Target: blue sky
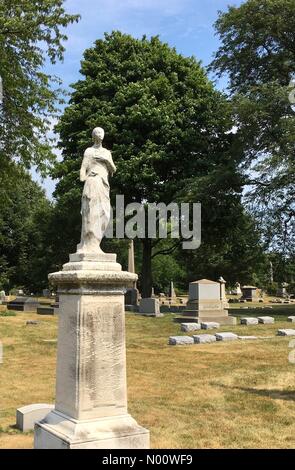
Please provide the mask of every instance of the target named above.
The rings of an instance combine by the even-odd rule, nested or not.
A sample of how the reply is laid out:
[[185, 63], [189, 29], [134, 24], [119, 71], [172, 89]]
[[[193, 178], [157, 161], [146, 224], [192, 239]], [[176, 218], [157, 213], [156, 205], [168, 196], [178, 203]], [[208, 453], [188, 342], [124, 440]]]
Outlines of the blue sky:
[[[161, 40], [176, 48], [178, 52], [186, 56], [194, 55], [197, 59], [202, 61], [204, 66], [210, 63], [213, 53], [218, 48], [219, 40], [215, 35], [213, 25], [218, 15], [218, 10], [225, 11], [228, 5], [240, 5], [242, 0], [82, 0], [66, 0], [65, 5], [68, 12], [81, 14], [81, 22], [68, 26], [66, 33], [69, 39], [65, 44], [66, 49], [64, 62], [51, 66], [47, 65], [47, 71], [59, 76], [63, 81], [63, 87], [69, 90], [69, 85], [79, 79], [80, 62], [85, 49], [91, 47], [96, 39], [103, 37], [104, 33], [119, 30], [139, 38], [145, 34], [149, 37], [153, 35], [159, 35]], [[47, 194], [50, 198], [56, 184], [48, 179], [41, 183], [45, 188]], [[225, 84], [224, 80], [217, 84], [221, 89]], [[40, 181], [39, 177], [34, 174], [34, 178]]]

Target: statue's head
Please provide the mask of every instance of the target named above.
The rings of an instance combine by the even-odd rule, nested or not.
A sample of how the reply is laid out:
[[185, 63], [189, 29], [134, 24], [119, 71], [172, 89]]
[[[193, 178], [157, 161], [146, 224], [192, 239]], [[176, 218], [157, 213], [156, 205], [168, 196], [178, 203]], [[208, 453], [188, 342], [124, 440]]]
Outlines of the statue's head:
[[92, 137], [95, 143], [96, 142], [100, 141], [101, 142], [104, 138], [105, 132], [104, 134], [104, 129], [102, 129], [101, 127], [97, 127], [93, 130], [92, 135]]

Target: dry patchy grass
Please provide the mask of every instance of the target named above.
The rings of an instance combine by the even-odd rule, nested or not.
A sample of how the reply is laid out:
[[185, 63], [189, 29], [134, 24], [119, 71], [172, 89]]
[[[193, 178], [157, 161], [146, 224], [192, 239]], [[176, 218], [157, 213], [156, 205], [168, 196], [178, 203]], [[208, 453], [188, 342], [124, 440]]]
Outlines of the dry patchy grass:
[[[153, 448], [295, 448], [295, 366], [288, 362], [288, 338], [275, 337], [256, 341], [184, 346], [168, 346], [168, 336], [179, 334], [180, 326], [172, 321], [173, 316], [168, 314], [163, 318], [147, 318], [126, 313], [129, 411], [141, 424], [151, 430], [151, 444]], [[33, 444], [33, 433], [22, 434], [14, 428], [16, 408], [34, 402], [54, 402], [55, 380], [56, 343], [43, 341], [56, 339], [57, 322], [55, 317], [18, 313], [16, 317], [0, 317], [0, 338], [4, 346], [4, 361], [0, 368], [0, 448], [30, 448]], [[290, 327], [285, 316], [279, 316], [275, 325], [223, 327], [220, 331], [230, 331], [246, 335], [272, 336], [281, 327]], [[26, 326], [27, 319], [37, 319], [40, 323], [36, 326]], [[267, 316], [275, 312], [264, 312]]]

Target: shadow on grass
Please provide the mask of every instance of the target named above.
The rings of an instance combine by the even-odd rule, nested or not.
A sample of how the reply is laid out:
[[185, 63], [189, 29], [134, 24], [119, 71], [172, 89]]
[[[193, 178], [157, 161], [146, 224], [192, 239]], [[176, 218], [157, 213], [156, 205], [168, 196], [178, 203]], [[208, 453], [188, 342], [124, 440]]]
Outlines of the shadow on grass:
[[235, 390], [248, 393], [259, 396], [274, 399], [278, 399], [290, 401], [295, 401], [295, 390], [285, 391], [277, 389], [258, 389], [247, 387], [228, 386], [223, 384], [213, 383], [212, 384], [212, 385], [217, 386], [221, 388]]

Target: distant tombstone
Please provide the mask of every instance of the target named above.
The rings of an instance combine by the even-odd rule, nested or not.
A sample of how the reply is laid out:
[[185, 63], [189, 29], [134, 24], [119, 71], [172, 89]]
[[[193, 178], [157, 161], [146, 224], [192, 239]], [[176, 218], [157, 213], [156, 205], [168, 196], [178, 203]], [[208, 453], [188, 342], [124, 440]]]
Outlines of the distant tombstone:
[[154, 287], [152, 287], [151, 297], [153, 298], [157, 297], [155, 295]]
[[1, 290], [0, 293], [0, 300], [1, 302], [5, 302], [6, 300], [6, 295], [4, 290]]
[[290, 284], [283, 282], [285, 283], [282, 283], [280, 288], [278, 289], [277, 296], [285, 298], [288, 296], [287, 289], [287, 288], [289, 285]]
[[7, 306], [8, 310], [12, 310], [25, 312], [29, 311], [30, 312], [37, 312], [37, 309], [39, 305], [39, 303], [36, 299], [29, 297], [25, 297], [19, 296], [14, 300], [7, 303]]
[[250, 317], [244, 317], [243, 319], [242, 317], [240, 321], [241, 325], [258, 325], [258, 318]]
[[160, 307], [159, 300], [155, 298], [142, 298], [140, 302], [139, 309], [139, 313], [144, 315], [157, 317], [161, 317], [164, 315], [160, 313]]
[[18, 296], [23, 296], [24, 295], [24, 291], [21, 289], [19, 289], [18, 292]]
[[169, 339], [169, 345], [183, 345], [194, 344], [194, 340], [192, 337], [188, 336], [171, 336]]
[[227, 324], [231, 325], [236, 324], [236, 318], [228, 315], [228, 311], [225, 307], [226, 303], [222, 298], [221, 285], [220, 283], [205, 279], [196, 281], [189, 284], [189, 299], [186, 308], [182, 314], [183, 318], [190, 319], [200, 323], [205, 322], [216, 322], [222, 325]]
[[193, 339], [196, 344], [203, 344], [212, 343], [216, 342], [216, 336], [214, 335], [208, 334], [205, 334], [201, 335], [193, 335]]
[[295, 336], [295, 330], [293, 329], [279, 329], [277, 333], [278, 336]]
[[229, 306], [228, 301], [226, 296], [226, 292], [225, 285], [226, 287], [226, 282], [222, 276], [218, 279], [218, 281], [220, 284], [220, 299], [223, 303], [224, 309], [227, 309]]
[[174, 288], [174, 284], [172, 280], [170, 283], [169, 294], [170, 299], [175, 299], [176, 297], [176, 293]]
[[48, 305], [43, 304], [45, 305], [39, 305], [37, 308], [37, 314], [40, 315], [54, 315], [54, 307], [51, 307], [53, 306], [46, 304]]
[[50, 297], [51, 294], [49, 289], [43, 289], [42, 293], [43, 295], [43, 297]]
[[242, 292], [242, 296], [241, 300], [243, 300], [249, 302], [258, 301], [258, 291], [257, 287], [248, 285], [250, 286], [244, 286], [241, 288]]
[[274, 281], [274, 275], [273, 264], [271, 260], [269, 263], [270, 270], [269, 273], [269, 278], [271, 285]]
[[276, 320], [272, 317], [266, 316], [262, 316], [264, 317], [258, 317], [258, 319], [259, 323], [264, 324], [273, 324], [275, 321]]
[[218, 341], [233, 341], [238, 339], [238, 335], [235, 334], [231, 332], [222, 332], [224, 333], [219, 333], [215, 334], [217, 342]]
[[125, 297], [125, 306], [137, 306], [138, 304], [138, 290], [135, 288], [129, 288], [126, 290]]
[[242, 293], [241, 286], [239, 282], [238, 281], [235, 285], [235, 287], [233, 291], [232, 292], [233, 295], [241, 295]]

